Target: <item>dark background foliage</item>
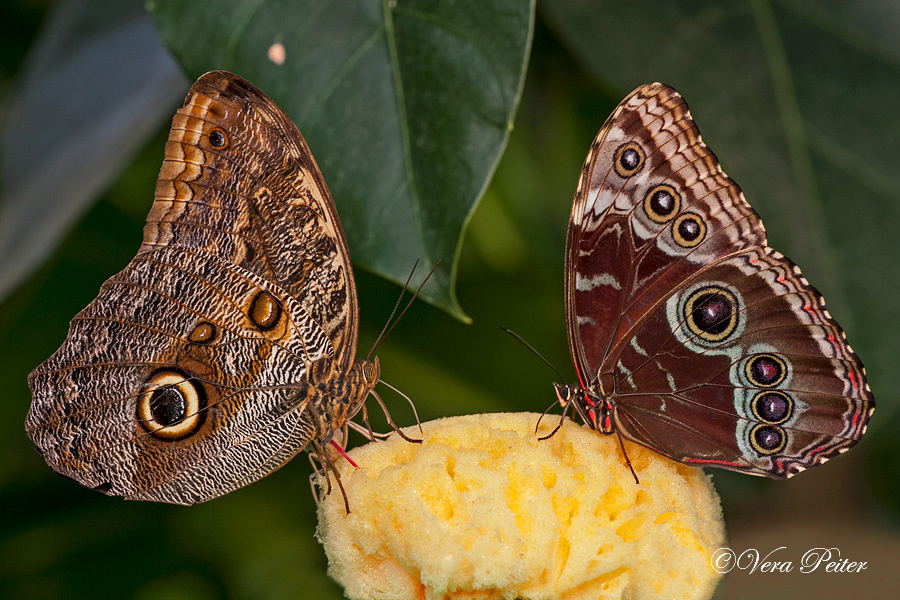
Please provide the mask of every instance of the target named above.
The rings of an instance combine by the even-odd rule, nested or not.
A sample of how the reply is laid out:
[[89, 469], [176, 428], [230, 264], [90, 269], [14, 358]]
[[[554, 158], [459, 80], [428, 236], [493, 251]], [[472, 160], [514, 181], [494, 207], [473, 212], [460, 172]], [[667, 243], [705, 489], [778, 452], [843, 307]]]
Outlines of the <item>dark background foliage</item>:
[[[342, 592], [325, 574], [325, 558], [315, 538], [315, 511], [307, 481], [310, 466], [301, 458], [260, 482], [207, 504], [186, 508], [112, 500], [52, 474], [32, 448], [22, 428], [30, 397], [25, 378], [63, 341], [68, 321], [135, 252], [161, 160], [169, 120], [190, 81], [214, 67], [237, 71], [277, 98], [303, 130], [336, 198], [357, 267], [362, 325], [360, 352], [368, 351], [400, 291], [374, 271], [397, 280], [420, 254], [446, 261], [429, 297], [445, 310], [418, 301], [378, 350], [385, 378], [414, 398], [422, 419], [477, 412], [542, 410], [551, 403], [553, 374], [496, 327], [515, 328], [571, 378], [562, 301], [563, 246], [574, 184], [591, 140], [619, 99], [642, 82], [660, 80], [683, 92], [707, 142], [766, 223], [771, 245], [794, 259], [825, 296], [869, 372], [878, 407], [864, 441], [848, 455], [784, 483], [710, 470], [722, 499], [732, 549], [755, 549], [795, 563], [793, 574], [730, 573], [719, 587], [718, 598], [896, 598], [900, 593], [895, 575], [900, 555], [900, 454], [892, 432], [897, 430], [898, 353], [900, 185], [900, 9], [891, 3], [826, 0], [818, 2], [616, 2], [563, 0], [538, 4], [521, 102], [516, 102], [532, 32], [529, 2], [481, 3], [495, 12], [472, 13], [469, 3], [412, 2], [360, 3], [363, 43], [353, 47], [393, 82], [385, 89], [348, 76], [349, 85], [297, 90], [332, 53], [346, 52], [347, 19], [330, 21], [327, 9], [294, 21], [273, 17], [297, 3], [263, 2], [247, 13], [238, 1], [212, 16], [209, 3], [151, 3], [154, 22], [117, 2], [14, 0], [0, 7], [0, 105], [3, 109], [0, 226], [0, 390], [0, 597], [339, 598]], [[379, 137], [398, 136], [403, 172], [387, 193], [381, 160], [391, 152], [375, 145], [369, 126], [346, 117], [359, 98], [396, 100], [398, 80], [415, 110], [384, 112]], [[812, 547], [838, 547], [842, 557], [869, 563], [862, 574], [798, 573], [800, 556]], [[431, 213], [427, 237], [410, 231], [411, 220], [356, 203], [369, 189]], [[247, 59], [255, 45], [269, 45], [277, 28], [288, 51], [303, 47], [296, 73]], [[397, 421], [412, 422], [402, 399], [389, 397]], [[456, 49], [442, 37], [448, 30], [471, 43]], [[420, 60], [436, 47], [445, 52], [439, 65]], [[436, 168], [437, 156], [458, 166], [467, 159], [464, 171]], [[459, 127], [481, 128], [482, 137], [462, 139]], [[410, 255], [385, 254], [384, 239]], [[461, 69], [451, 82], [437, 76], [450, 68]], [[178, 62], [161, 53], [160, 35]], [[490, 33], [502, 19], [505, 36]], [[473, 319], [467, 326], [446, 311]], [[363, 47], [388, 53], [372, 57]]]

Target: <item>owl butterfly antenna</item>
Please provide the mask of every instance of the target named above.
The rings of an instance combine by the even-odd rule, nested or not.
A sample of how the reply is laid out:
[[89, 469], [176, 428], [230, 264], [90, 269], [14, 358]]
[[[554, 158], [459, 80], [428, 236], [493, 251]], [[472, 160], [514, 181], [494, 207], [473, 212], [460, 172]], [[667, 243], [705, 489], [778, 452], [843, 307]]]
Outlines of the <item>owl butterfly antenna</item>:
[[547, 359], [537, 351], [534, 347], [518, 334], [501, 326], [498, 326], [499, 329], [507, 333], [522, 344], [553, 370], [557, 375], [561, 381], [565, 382], [565, 379], [557, 368]]
[[405, 283], [401, 290], [401, 292], [391, 312], [375, 342], [367, 355], [366, 360], [370, 360], [371, 356], [375, 349], [386, 335], [389, 326], [398, 308], [408, 286], [417, 268], [421, 258], [417, 258]]
[[[420, 284], [398, 317], [394, 321], [394, 316], [400, 304], [406, 289], [409, 285], [419, 263], [419, 259], [417, 259], [403, 287], [395, 305], [381, 332], [366, 357], [368, 361], [374, 351], [392, 330], [410, 307], [427, 281], [432, 275], [441, 261], [438, 260]], [[385, 404], [377, 393], [371, 388], [370, 393], [376, 400], [385, 416], [390, 427], [403, 439], [412, 443], [421, 443], [422, 439], [412, 439], [402, 432], [393, 420]], [[367, 407], [363, 403], [363, 420], [369, 440], [375, 439], [376, 435], [373, 431], [369, 421]], [[384, 385], [397, 392], [407, 400], [412, 407], [420, 432], [422, 432], [421, 424], [415, 406], [407, 396], [389, 384], [381, 380]]]
[[368, 361], [372, 354], [385, 337], [389, 334], [410, 307], [427, 281], [428, 281], [441, 261], [438, 260], [421, 283], [406, 306], [394, 322], [390, 324], [396, 312], [419, 263], [420, 259], [417, 259], [404, 285], [392, 311], [381, 332], [366, 357]]

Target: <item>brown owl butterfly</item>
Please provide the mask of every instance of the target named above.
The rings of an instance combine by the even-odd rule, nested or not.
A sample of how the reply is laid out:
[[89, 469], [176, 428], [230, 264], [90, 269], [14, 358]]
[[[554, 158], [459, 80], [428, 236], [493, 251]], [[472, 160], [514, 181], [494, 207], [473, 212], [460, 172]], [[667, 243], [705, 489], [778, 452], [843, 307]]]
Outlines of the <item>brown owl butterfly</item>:
[[694, 465], [713, 466], [775, 478], [787, 478], [849, 449], [862, 437], [875, 405], [860, 361], [847, 342], [845, 334], [826, 309], [824, 300], [786, 257], [767, 246], [763, 224], [704, 143], [681, 95], [665, 85], [654, 83], [639, 87], [616, 108], [593, 142], [578, 183], [567, 236], [565, 286], [568, 338], [580, 385], [556, 385], [557, 394], [567, 409], [572, 406], [589, 425], [606, 434], [616, 433], [672, 459]]
[[27, 433], [54, 471], [112, 496], [184, 504], [206, 501], [248, 484], [281, 467], [308, 444], [322, 457], [322, 445], [359, 410], [379, 379], [379, 361], [355, 360], [358, 322], [357, 296], [345, 238], [328, 188], [299, 130], [271, 99], [245, 80], [227, 72], [210, 72], [196, 81], [174, 119], [139, 253], [125, 269], [104, 283], [97, 297], [73, 319], [65, 344], [28, 377], [33, 399], [26, 423]]

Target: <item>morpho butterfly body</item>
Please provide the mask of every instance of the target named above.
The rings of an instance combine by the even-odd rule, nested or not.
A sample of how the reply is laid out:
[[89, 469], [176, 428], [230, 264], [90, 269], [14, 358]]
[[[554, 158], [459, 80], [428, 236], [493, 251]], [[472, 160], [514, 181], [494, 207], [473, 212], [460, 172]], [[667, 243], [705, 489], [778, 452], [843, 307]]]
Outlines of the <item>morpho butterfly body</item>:
[[568, 338], [580, 385], [556, 385], [557, 396], [567, 409], [573, 407], [590, 426], [606, 434], [616, 433], [672, 459], [697, 466], [713, 466], [775, 478], [787, 478], [851, 448], [864, 433], [875, 404], [860, 361], [847, 342], [845, 334], [826, 309], [824, 300], [802, 275], [798, 267], [768, 245], [761, 220], [703, 142], [681, 95], [665, 85], [654, 83], [639, 87], [618, 106], [595, 138], [580, 175], [567, 234], [565, 289]]

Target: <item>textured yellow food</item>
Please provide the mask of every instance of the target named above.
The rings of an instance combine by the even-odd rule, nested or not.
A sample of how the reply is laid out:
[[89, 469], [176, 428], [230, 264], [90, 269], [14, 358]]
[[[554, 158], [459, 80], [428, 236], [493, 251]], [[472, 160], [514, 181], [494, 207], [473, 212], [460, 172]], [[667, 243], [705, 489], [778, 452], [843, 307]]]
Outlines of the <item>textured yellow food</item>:
[[[624, 446], [641, 483], [636, 484], [624, 461], [616, 436], [605, 436], [569, 421], [549, 440], [537, 440], [558, 424], [558, 417], [545, 417], [536, 436], [537, 413], [505, 413], [455, 417], [424, 423], [424, 443], [411, 444], [394, 435], [387, 441], [370, 443], [349, 452], [359, 468], [337, 461], [352, 511], [347, 515], [339, 490], [332, 493], [319, 505], [319, 536], [328, 556], [329, 574], [344, 587], [347, 597], [357, 600], [452, 599], [537, 599], [658, 598], [699, 599], [711, 597], [719, 576], [710, 568], [710, 555], [726, 541], [718, 496], [701, 470], [676, 463], [632, 443]], [[418, 429], [408, 428], [404, 432], [419, 437]]]

